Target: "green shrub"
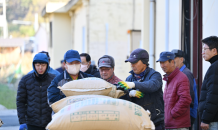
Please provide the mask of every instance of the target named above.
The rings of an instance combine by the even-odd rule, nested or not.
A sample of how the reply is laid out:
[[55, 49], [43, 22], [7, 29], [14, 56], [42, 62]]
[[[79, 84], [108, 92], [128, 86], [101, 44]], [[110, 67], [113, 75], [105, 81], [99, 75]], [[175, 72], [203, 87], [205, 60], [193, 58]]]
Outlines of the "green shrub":
[[4, 106], [8, 109], [16, 109], [16, 98], [17, 92], [8, 88], [8, 86], [3, 84], [0, 84], [0, 104]]

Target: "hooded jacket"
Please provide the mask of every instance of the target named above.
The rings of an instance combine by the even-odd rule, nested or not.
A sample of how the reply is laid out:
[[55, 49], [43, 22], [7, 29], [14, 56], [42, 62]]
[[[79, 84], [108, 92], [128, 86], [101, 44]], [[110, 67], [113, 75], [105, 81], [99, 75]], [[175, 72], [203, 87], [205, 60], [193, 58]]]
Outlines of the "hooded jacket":
[[40, 75], [40, 77], [36, 76], [37, 72], [34, 66], [34, 62], [44, 62], [48, 64], [48, 60], [47, 56], [41, 53], [37, 54], [36, 54], [33, 60], [33, 67], [34, 73], [30, 73], [22, 77], [22, 78], [19, 83], [18, 87], [16, 103], [17, 105], [17, 111], [20, 125], [21, 124], [25, 124], [37, 126], [42, 127], [46, 127], [47, 125], [51, 120], [51, 116], [52, 110], [49, 106], [47, 102], [47, 89], [49, 86], [52, 80], [54, 79], [55, 75], [48, 73], [48, 70], [49, 66], [47, 66], [47, 68], [44, 74]]

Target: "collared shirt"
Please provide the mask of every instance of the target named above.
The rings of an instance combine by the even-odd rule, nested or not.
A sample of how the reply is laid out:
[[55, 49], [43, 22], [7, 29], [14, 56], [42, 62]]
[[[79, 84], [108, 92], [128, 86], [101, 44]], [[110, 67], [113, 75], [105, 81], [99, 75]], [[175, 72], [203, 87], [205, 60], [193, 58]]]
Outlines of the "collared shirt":
[[116, 76], [115, 75], [114, 73], [113, 76], [107, 80], [106, 81], [112, 84], [117, 85], [119, 83], [117, 82], [123, 81]]

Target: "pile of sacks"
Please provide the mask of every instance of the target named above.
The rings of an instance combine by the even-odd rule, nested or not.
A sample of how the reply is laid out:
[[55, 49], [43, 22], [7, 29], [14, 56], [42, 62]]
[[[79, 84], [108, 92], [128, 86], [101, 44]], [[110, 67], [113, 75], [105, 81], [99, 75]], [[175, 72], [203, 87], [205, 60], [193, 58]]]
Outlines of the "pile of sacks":
[[125, 94], [120, 90], [116, 90], [116, 86], [113, 85], [101, 79], [97, 78], [84, 78], [86, 79], [77, 80], [67, 83], [61, 87], [59, 87], [66, 96], [66, 98], [60, 100], [52, 104], [51, 106], [53, 110], [56, 114], [53, 115], [52, 120], [47, 126], [46, 129], [53, 130], [73, 130], [71, 129], [80, 130], [113, 130], [117, 129], [122, 130], [148, 130], [155, 129], [153, 122], [150, 119], [150, 112], [145, 110], [138, 105], [131, 102], [119, 99], [115, 99]]

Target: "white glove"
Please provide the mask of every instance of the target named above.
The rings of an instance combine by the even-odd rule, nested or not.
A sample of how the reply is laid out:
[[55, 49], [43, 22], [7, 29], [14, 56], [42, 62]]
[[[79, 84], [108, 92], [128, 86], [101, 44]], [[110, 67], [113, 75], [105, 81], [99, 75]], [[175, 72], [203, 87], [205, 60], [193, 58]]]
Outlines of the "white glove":
[[124, 82], [128, 85], [129, 89], [134, 88], [135, 88], [135, 83], [133, 82]]
[[129, 92], [129, 96], [132, 97], [142, 98], [144, 95], [142, 92], [136, 90], [132, 90]]

